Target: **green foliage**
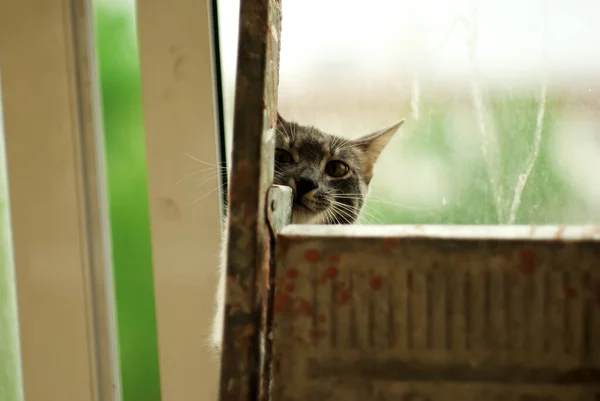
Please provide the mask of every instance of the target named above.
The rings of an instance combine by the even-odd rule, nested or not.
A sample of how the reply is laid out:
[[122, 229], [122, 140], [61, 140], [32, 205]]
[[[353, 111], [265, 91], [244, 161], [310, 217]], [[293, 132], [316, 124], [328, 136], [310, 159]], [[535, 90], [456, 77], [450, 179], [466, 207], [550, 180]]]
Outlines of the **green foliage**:
[[[405, 207], [385, 193], [388, 189], [380, 187], [373, 188], [373, 197], [367, 202], [366, 209], [368, 215], [377, 217], [378, 222], [386, 224], [499, 224], [496, 208], [484, 157], [478, 142], [474, 157], [450, 143], [451, 136], [462, 135], [461, 128], [448, 123], [457, 112], [455, 106], [463, 104], [462, 111], [473, 109], [468, 98], [460, 100], [435, 98], [424, 100], [420, 110], [425, 117], [412, 124], [411, 135], [398, 156], [399, 160], [409, 155], [416, 158], [429, 156], [442, 163], [451, 174], [453, 192], [445, 206], [432, 208], [417, 208]], [[486, 109], [488, 121], [498, 138], [496, 150], [498, 159], [498, 190], [501, 195], [500, 204], [504, 217], [502, 223], [506, 223], [510, 210], [519, 176], [525, 171], [532, 151], [539, 107], [539, 90], [514, 92], [508, 90], [494, 92], [488, 96]], [[540, 151], [536, 162], [522, 194], [522, 201], [516, 217], [515, 224], [573, 224], [572, 217], [568, 213], [569, 208], [577, 208], [582, 202], [560, 175], [552, 158], [551, 141], [557, 117], [569, 106], [565, 101], [547, 96]], [[471, 119], [471, 126], [464, 127], [479, 135], [475, 114], [471, 112], [463, 118]], [[376, 223], [374, 218], [366, 218], [367, 223]], [[387, 202], [379, 202], [377, 198], [386, 198]]]
[[135, 15], [115, 8], [98, 1], [95, 10], [98, 41], [108, 170], [110, 213], [112, 232], [123, 389], [124, 401], [160, 401], [160, 388], [151, 247], [146, 161], [138, 51], [135, 36]]

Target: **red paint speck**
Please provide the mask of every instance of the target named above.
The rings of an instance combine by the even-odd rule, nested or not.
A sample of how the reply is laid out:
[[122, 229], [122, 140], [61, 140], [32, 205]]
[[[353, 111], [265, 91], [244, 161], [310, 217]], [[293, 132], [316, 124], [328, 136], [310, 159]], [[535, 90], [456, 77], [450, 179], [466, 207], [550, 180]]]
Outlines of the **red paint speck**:
[[293, 269], [287, 269], [285, 272], [285, 276], [290, 279], [296, 279], [298, 276], [298, 272], [297, 270], [292, 268]]
[[382, 245], [383, 249], [386, 250], [390, 250], [398, 247], [399, 243], [399, 241], [395, 238], [387, 238], [383, 240]]
[[576, 289], [570, 286], [567, 286], [565, 289], [565, 297], [568, 299], [575, 299], [578, 297], [578, 293]]
[[274, 313], [281, 313], [287, 310], [290, 306], [292, 302], [291, 296], [281, 291], [277, 291], [275, 296], [274, 303]]
[[312, 329], [310, 332], [310, 337], [315, 341], [317, 341], [323, 339], [326, 335], [326, 331], [321, 329]]
[[323, 314], [319, 314], [318, 319], [318, 321], [322, 323], [326, 321], [326, 316]]
[[297, 305], [296, 309], [299, 314], [307, 316], [312, 316], [313, 314], [313, 309], [310, 303], [306, 300], [302, 298], [297, 298], [296, 303], [297, 301]]
[[340, 262], [341, 258], [340, 255], [333, 255], [329, 257], [329, 262], [336, 264]]
[[321, 256], [319, 251], [315, 249], [309, 249], [304, 252], [304, 258], [307, 262], [312, 263], [317, 263], [320, 259]]
[[320, 280], [321, 284], [325, 284], [327, 281], [336, 279], [338, 277], [339, 273], [338, 269], [333, 266], [331, 266], [321, 273]]
[[351, 297], [350, 291], [343, 289], [338, 292], [337, 297], [337, 302], [338, 306], [342, 306], [346, 305], [349, 301]]
[[369, 284], [372, 290], [377, 290], [381, 289], [383, 285], [383, 281], [381, 277], [379, 276], [373, 276], [370, 280]]
[[532, 250], [526, 249], [522, 249], [519, 254], [519, 258], [520, 264], [519, 262], [518, 268], [521, 273], [526, 276], [530, 276], [534, 273], [535, 267], [535, 255]]
[[440, 265], [438, 261], [434, 261], [431, 266], [432, 269], [434, 270], [438, 270], [440, 267]]
[[295, 291], [295, 284], [293, 283], [286, 283], [284, 287], [284, 291], [288, 293], [291, 293]]

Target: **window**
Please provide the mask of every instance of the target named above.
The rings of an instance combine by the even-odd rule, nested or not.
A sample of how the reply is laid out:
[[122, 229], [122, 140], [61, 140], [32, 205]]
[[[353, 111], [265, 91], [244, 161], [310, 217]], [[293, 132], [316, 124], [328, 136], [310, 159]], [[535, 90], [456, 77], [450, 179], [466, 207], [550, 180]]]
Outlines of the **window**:
[[[359, 2], [284, 0], [279, 95], [279, 107], [284, 116], [339, 134], [355, 137], [406, 117], [407, 121], [380, 160], [362, 223], [379, 224], [591, 224], [600, 222], [600, 194], [593, 183], [600, 167], [600, 123], [596, 102], [600, 67], [599, 27], [592, 18], [600, 12], [600, 5], [592, 0], [574, 3], [539, 0], [529, 2], [484, 0], [371, 1], [368, 5]], [[219, 1], [227, 119], [231, 122], [237, 46], [237, 13], [240, 2]]]

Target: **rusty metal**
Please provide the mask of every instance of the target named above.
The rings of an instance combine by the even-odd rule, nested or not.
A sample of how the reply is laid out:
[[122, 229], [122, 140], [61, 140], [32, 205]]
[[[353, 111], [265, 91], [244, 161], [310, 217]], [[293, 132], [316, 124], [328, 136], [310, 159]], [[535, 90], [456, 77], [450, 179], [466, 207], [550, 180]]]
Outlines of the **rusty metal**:
[[293, 226], [282, 229], [277, 238], [273, 349], [273, 401], [328, 400], [360, 401], [367, 400], [481, 400], [592, 401], [600, 398], [600, 227], [511, 227]]
[[262, 320], [266, 313], [262, 306], [267, 304], [269, 269], [270, 237], [265, 211], [265, 197], [272, 181], [274, 129], [276, 121], [279, 56], [279, 40], [281, 28], [280, 0], [245, 0], [240, 3], [240, 15], [233, 140], [232, 164], [229, 194], [226, 304], [221, 366], [220, 397], [222, 401], [256, 400], [259, 395], [260, 380], [262, 364], [260, 358]]
[[267, 219], [271, 233], [271, 251], [269, 255], [269, 273], [267, 286], [268, 290], [267, 299], [263, 306], [263, 317], [261, 327], [262, 340], [261, 365], [261, 376], [259, 396], [259, 400], [270, 400], [270, 386], [272, 374], [272, 339], [273, 303], [275, 271], [275, 261], [272, 257], [276, 245], [275, 240], [278, 233], [292, 221], [292, 213], [293, 193], [291, 188], [286, 186], [273, 185], [269, 190], [267, 197], [266, 208]]

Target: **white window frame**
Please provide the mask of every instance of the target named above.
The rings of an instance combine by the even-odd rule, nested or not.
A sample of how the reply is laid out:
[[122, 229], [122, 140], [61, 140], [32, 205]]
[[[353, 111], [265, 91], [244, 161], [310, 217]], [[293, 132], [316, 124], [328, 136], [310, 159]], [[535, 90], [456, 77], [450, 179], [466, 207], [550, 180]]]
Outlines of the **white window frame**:
[[15, 0], [3, 0], [0, 4], [0, 50], [5, 134], [19, 324], [24, 399], [30, 401], [88, 401], [120, 400], [120, 379], [112, 271], [112, 257], [106, 186], [104, 145], [91, 0], [35, 0], [25, 3]]

